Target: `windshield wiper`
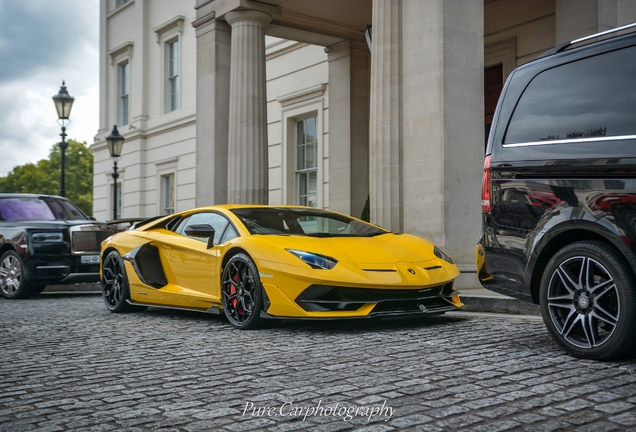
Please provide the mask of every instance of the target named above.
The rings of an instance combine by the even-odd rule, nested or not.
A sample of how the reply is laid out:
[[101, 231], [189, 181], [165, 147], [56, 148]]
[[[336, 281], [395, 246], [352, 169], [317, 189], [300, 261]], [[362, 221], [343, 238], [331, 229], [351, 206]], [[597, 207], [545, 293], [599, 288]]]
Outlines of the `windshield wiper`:
[[309, 233], [305, 234], [308, 236], [317, 237], [332, 237], [333, 235], [329, 233], [325, 232], [317, 232], [315, 233]]
[[370, 237], [391, 233], [389, 232], [379, 231], [381, 232], [375, 232], [363, 234], [360, 234], [360, 236], [365, 237]]

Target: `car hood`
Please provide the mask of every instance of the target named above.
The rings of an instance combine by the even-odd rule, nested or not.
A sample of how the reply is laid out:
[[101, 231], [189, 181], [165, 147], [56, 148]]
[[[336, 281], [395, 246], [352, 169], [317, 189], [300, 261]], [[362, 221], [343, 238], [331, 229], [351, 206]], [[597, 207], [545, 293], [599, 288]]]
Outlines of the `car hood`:
[[[371, 266], [404, 262], [410, 263], [421, 262], [437, 259], [433, 252], [434, 246], [431, 242], [412, 235], [388, 233], [372, 237], [313, 237], [292, 235], [288, 236], [258, 235], [253, 235], [260, 242], [267, 243], [280, 251], [287, 249], [295, 249], [324, 255], [334, 258], [340, 262], [346, 262], [359, 265], [363, 264]], [[265, 260], [276, 260], [275, 255], [258, 257]], [[292, 255], [284, 254], [280, 256], [287, 262]]]

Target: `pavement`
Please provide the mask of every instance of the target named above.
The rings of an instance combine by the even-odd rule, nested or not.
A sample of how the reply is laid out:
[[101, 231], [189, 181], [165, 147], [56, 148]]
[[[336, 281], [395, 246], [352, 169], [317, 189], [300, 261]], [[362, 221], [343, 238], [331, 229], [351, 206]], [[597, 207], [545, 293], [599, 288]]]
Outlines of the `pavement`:
[[[508, 297], [483, 288], [460, 289], [460, 297], [465, 305], [464, 311], [469, 312], [476, 312], [497, 313], [521, 315], [541, 315], [539, 306]], [[96, 294], [101, 292], [101, 284], [83, 284], [53, 285], [47, 286], [45, 292], [51, 292], [62, 293], [66, 292], [87, 293], [94, 293]]]
[[261, 330], [243, 331], [231, 327], [223, 317], [198, 313], [152, 308], [140, 313], [114, 314], [107, 311], [98, 295], [47, 293], [25, 300], [0, 300], [3, 333], [0, 339], [0, 431], [160, 431], [266, 431], [275, 432], [308, 431], [324, 432], [349, 431], [465, 431], [470, 432], [533, 431], [636, 431], [636, 358], [620, 362], [597, 362], [569, 357], [551, 340], [539, 316], [456, 312], [420, 320], [369, 320], [337, 322], [276, 322]]

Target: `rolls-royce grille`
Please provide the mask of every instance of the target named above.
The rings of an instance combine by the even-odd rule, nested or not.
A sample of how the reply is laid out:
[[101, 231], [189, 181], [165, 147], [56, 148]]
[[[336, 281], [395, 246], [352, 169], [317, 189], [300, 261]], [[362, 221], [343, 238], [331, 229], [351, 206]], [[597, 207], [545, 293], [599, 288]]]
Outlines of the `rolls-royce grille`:
[[72, 233], [72, 248], [73, 252], [100, 252], [101, 246], [101, 242], [113, 234], [113, 231], [80, 231]]

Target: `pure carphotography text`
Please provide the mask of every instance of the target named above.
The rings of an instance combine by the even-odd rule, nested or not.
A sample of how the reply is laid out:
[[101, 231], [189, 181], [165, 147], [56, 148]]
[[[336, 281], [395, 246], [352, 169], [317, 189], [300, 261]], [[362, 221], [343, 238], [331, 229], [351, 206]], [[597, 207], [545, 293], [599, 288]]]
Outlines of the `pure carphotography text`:
[[361, 406], [337, 403], [333, 404], [323, 405], [323, 401], [319, 400], [315, 405], [298, 405], [292, 402], [285, 402], [277, 406], [257, 406], [252, 402], [246, 402], [243, 411], [242, 416], [253, 417], [298, 417], [305, 421], [309, 417], [319, 417], [326, 416], [342, 418], [343, 421], [348, 422], [357, 417], [365, 418], [369, 423], [373, 418], [380, 417], [385, 417], [383, 421], [389, 421], [395, 413], [395, 409], [389, 406], [386, 400], [380, 405]]

